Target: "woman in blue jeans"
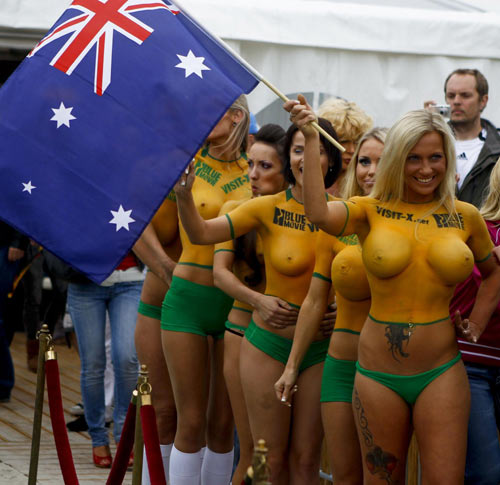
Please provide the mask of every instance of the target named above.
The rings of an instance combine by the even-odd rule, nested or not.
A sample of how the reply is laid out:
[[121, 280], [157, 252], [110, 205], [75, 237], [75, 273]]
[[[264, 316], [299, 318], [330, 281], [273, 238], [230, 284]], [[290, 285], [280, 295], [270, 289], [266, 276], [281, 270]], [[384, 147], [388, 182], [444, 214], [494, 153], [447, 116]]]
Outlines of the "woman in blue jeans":
[[70, 283], [68, 289], [68, 306], [77, 336], [81, 363], [81, 388], [85, 417], [88, 424], [93, 448], [93, 461], [96, 467], [110, 468], [112, 461], [109, 445], [108, 431], [105, 425], [104, 373], [106, 365], [105, 348], [105, 336], [106, 314], [108, 312], [111, 330], [111, 352], [115, 381], [114, 394], [115, 404], [113, 416], [114, 425], [113, 430], [115, 441], [119, 441], [132, 392], [136, 385], [138, 373], [138, 363], [134, 343], [134, 336], [137, 312], [144, 275], [134, 256], [130, 253], [109, 277], [99, 285], [88, 280]]

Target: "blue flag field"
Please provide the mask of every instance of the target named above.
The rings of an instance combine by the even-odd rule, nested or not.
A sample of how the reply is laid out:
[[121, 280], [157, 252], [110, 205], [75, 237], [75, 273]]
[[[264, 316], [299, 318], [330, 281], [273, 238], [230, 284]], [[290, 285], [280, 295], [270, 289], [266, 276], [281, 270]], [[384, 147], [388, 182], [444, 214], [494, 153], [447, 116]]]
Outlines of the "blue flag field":
[[250, 92], [259, 80], [177, 7], [158, 0], [74, 0], [58, 21], [27, 57], [0, 90], [0, 218], [35, 240], [96, 282], [104, 280], [128, 252], [176, 181], [219, 119], [240, 94]]

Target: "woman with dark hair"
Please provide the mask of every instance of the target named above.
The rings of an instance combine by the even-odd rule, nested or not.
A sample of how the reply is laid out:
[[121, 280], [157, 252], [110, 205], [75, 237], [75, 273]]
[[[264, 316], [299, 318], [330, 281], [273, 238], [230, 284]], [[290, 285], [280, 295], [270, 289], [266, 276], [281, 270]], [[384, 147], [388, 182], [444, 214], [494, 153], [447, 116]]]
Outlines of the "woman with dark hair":
[[[296, 322], [297, 311], [278, 297], [263, 294], [265, 287], [265, 280], [261, 240], [254, 229], [236, 239], [215, 245], [214, 259], [214, 280], [216, 285], [235, 300], [228, 316], [224, 338], [224, 375], [231, 403], [240, 445], [240, 458], [232, 479], [234, 483], [241, 483], [251, 462], [254, 447], [240, 377], [240, 348], [244, 333], [250, 322], [253, 309], [260, 313], [263, 319], [271, 325], [290, 325]], [[279, 125], [269, 124], [263, 126], [254, 136], [254, 141], [248, 153], [248, 174], [252, 190], [253, 197], [275, 194], [285, 189], [287, 185], [284, 176], [283, 146], [285, 131]], [[225, 204], [219, 214], [225, 214], [245, 201], [230, 201]]]
[[[362, 259], [362, 254], [357, 235], [337, 238], [320, 230], [316, 245], [316, 263], [308, 293], [300, 310], [292, 348], [283, 374], [275, 385], [277, 399], [285, 399], [284, 404], [288, 403], [290, 391], [296, 383], [299, 368], [306, 351], [320, 326], [322, 317], [321, 309], [328, 303], [331, 291], [335, 290], [337, 309], [337, 316], [323, 370], [321, 393], [321, 407], [322, 419], [334, 483], [340, 485], [361, 485], [363, 481], [360, 447], [352, 410], [352, 395], [356, 370], [357, 351], [360, 332], [367, 317], [370, 306], [370, 291]], [[375, 181], [376, 168], [383, 150], [387, 130], [376, 128], [366, 133], [361, 139], [348, 166], [345, 177], [344, 198], [359, 195], [368, 195]]]
[[[240, 364], [242, 385], [249, 416], [251, 430], [254, 440], [264, 438], [269, 448], [268, 460], [271, 472], [271, 480], [274, 485], [294, 483], [308, 484], [317, 482], [322, 438], [319, 397], [322, 369], [329, 340], [319, 331], [304, 359], [298, 381], [299, 390], [294, 394], [294, 406], [285, 409], [274, 397], [273, 384], [282, 373], [292, 345], [294, 326], [273, 327], [255, 310], [241, 345]], [[180, 218], [191, 241], [196, 244], [207, 244], [234, 239], [255, 229], [262, 241], [266, 278], [265, 294], [277, 297], [298, 310], [306, 295], [315, 262], [315, 241], [319, 229], [305, 217], [302, 199], [304, 136], [293, 124], [287, 131], [285, 141], [285, 175], [293, 186], [280, 193], [252, 199], [226, 214], [210, 220], [204, 220], [197, 211], [190, 190], [192, 175], [175, 186]], [[325, 186], [332, 185], [340, 171], [341, 159], [338, 150], [321, 138], [321, 169]], [[318, 119], [320, 126], [334, 137], [335, 133], [328, 120]]]

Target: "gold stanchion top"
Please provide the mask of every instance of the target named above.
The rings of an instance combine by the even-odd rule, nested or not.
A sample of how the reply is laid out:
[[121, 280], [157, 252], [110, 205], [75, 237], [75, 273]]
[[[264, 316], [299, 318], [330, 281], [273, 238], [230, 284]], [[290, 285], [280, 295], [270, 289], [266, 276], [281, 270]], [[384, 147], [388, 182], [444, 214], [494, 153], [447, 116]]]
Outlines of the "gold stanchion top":
[[150, 383], [146, 381], [139, 384], [138, 389], [139, 392], [141, 396], [141, 405], [143, 406], [152, 404], [151, 395], [152, 387]]
[[140, 396], [141, 404], [142, 406], [147, 405], [152, 405], [151, 394], [152, 388], [150, 382], [149, 384], [147, 365], [142, 364], [140, 368], [137, 387], [138, 392]]
[[264, 439], [259, 439], [255, 451], [257, 451], [261, 453], [267, 453], [268, 451], [267, 446], [266, 448], [266, 443]]
[[141, 385], [148, 382], [148, 375], [147, 366], [143, 364], [140, 368], [137, 384], [137, 389], [139, 390]]
[[42, 324], [41, 329], [37, 332], [36, 337], [40, 342], [41, 346], [40, 348], [45, 350], [44, 356], [45, 360], [56, 360], [57, 358], [54, 348], [52, 340], [52, 336], [49, 331], [49, 328], [47, 324]]
[[267, 462], [267, 457], [268, 449], [266, 446], [265, 440], [261, 439], [257, 441], [257, 445], [254, 449], [252, 464], [253, 472], [252, 483], [256, 485], [271, 485], [269, 481], [269, 468]]
[[43, 336], [49, 341], [53, 338], [52, 337], [49, 331], [49, 328], [47, 324], [43, 324], [41, 327], [41, 328], [36, 334], [36, 338], [39, 339]]

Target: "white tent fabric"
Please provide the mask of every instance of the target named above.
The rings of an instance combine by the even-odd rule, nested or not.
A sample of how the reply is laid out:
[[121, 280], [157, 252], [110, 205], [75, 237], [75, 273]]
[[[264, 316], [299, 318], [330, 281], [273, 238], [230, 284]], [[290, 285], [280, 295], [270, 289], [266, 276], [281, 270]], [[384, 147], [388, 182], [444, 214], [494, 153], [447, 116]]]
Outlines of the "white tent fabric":
[[[500, 95], [495, 87], [500, 76], [500, 44], [498, 40], [500, 17], [497, 7], [490, 0], [462, 1], [430, 0], [411, 3], [363, 0], [352, 2], [309, 0], [252, 0], [182, 0], [182, 5], [203, 25], [224, 39], [264, 76], [285, 93], [306, 92], [315, 106], [330, 94], [354, 101], [372, 116], [378, 125], [389, 125], [407, 110], [421, 107], [424, 100], [433, 99], [443, 103], [443, 82], [449, 72], [458, 67], [472, 67], [481, 69], [492, 87], [485, 116], [495, 123], [500, 123], [500, 104], [496, 101]], [[70, 0], [2, 0], [0, 11], [0, 47], [29, 49], [53, 23], [68, 4]], [[257, 115], [260, 123], [272, 121], [288, 124], [286, 116], [280, 112], [279, 101], [273, 107], [264, 109], [277, 98], [267, 87], [260, 86], [249, 96], [251, 108]]]

